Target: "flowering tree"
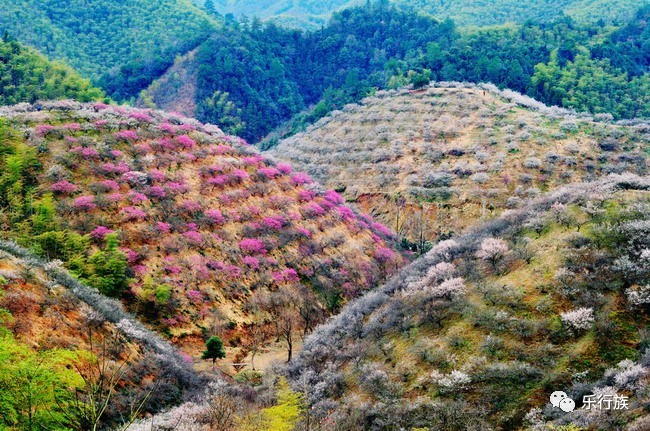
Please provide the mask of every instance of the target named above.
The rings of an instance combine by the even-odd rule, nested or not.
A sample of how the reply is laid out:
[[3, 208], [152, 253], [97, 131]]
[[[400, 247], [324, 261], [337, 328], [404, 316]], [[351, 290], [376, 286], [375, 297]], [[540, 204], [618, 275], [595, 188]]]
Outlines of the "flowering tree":
[[571, 332], [579, 332], [587, 330], [591, 328], [595, 320], [594, 317], [594, 313], [592, 308], [580, 308], [562, 313], [560, 316], [563, 323]]
[[489, 262], [495, 272], [498, 270], [498, 265], [504, 258], [509, 249], [507, 242], [498, 238], [492, 238], [490, 237], [483, 240], [478, 251], [476, 252], [476, 256], [480, 259]]

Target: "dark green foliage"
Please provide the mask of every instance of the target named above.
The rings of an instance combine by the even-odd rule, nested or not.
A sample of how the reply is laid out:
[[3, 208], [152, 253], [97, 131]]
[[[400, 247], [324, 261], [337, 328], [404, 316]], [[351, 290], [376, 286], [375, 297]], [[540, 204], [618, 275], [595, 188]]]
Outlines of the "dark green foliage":
[[226, 354], [223, 348], [223, 344], [222, 339], [216, 336], [211, 336], [206, 343], [206, 349], [202, 355], [202, 359], [211, 359], [214, 365], [217, 359], [224, 358]]
[[87, 280], [90, 285], [109, 297], [121, 298], [129, 288], [130, 280], [128, 276], [129, 271], [125, 254], [118, 250], [118, 242], [116, 234], [111, 234], [106, 236], [106, 244], [105, 249], [92, 255], [89, 260], [92, 273], [89, 275]]
[[0, 105], [6, 105], [24, 102], [34, 102], [40, 99], [74, 99], [85, 102], [103, 99], [105, 95], [102, 91], [92, 86], [88, 80], [81, 78], [78, 74], [62, 64], [54, 62], [50, 62], [32, 49], [25, 47], [5, 36], [5, 40], [0, 40]]
[[151, 1], [145, 0], [126, 0], [117, 2], [112, 0], [73, 0], [64, 2], [57, 0], [5, 0], [0, 9], [0, 30], [7, 30], [20, 41], [35, 47], [50, 58], [67, 60], [75, 68], [87, 76], [96, 78], [117, 66], [136, 60], [146, 63], [161, 52], [170, 52], [183, 46], [187, 43], [209, 33], [215, 24], [204, 13], [186, 1], [172, 0]]
[[[282, 125], [277, 137], [293, 134], [332, 111], [373, 93], [375, 89], [394, 88], [409, 84], [420, 89], [431, 80], [448, 81], [490, 82], [534, 97], [545, 103], [596, 113], [611, 113], [617, 119], [648, 115], [649, 78], [638, 69], [632, 70], [631, 64], [643, 64], [647, 36], [643, 26], [647, 14], [642, 11], [632, 21], [615, 33], [602, 24], [579, 24], [566, 16], [539, 24], [529, 23], [461, 32], [452, 20], [440, 21], [376, 2], [371, 3], [334, 14], [328, 26], [311, 33], [283, 29], [273, 24], [262, 26], [256, 20], [252, 24], [231, 20], [224, 30], [214, 35], [200, 47], [193, 66], [198, 70], [196, 97], [198, 118], [223, 126], [227, 131], [238, 131], [247, 140], [255, 142]], [[267, 149], [272, 144], [271, 137], [261, 145]]]
[[[606, 21], [626, 19], [633, 14], [635, 9], [644, 4], [644, 0], [598, 0], [594, 1], [568, 0], [444, 0], [431, 1], [417, 0], [395, 0], [391, 2], [405, 9], [420, 11], [441, 19], [451, 17], [462, 25], [490, 25], [511, 22], [523, 23], [528, 20], [548, 21], [565, 14], [584, 22], [595, 22], [601, 19]], [[251, 1], [245, 0], [218, 0], [214, 3], [219, 12], [259, 16], [263, 18], [273, 18], [280, 23], [307, 28], [316, 28], [325, 22], [328, 14], [347, 7], [359, 5], [362, 1], [348, 0], [333, 0], [325, 2], [317, 0], [305, 0], [298, 2], [283, 0], [272, 1], [264, 0]]]
[[405, 13], [377, 4], [370, 4], [365, 7], [346, 10], [334, 16], [327, 27], [317, 32], [304, 34], [293, 30], [285, 30], [271, 23], [262, 28], [254, 22], [249, 27], [233, 21], [224, 31], [213, 36], [199, 48], [196, 60], [198, 65], [197, 112], [199, 119], [231, 128], [232, 115], [226, 115], [226, 121], [222, 123], [222, 110], [214, 100], [226, 92], [235, 109], [241, 110], [241, 120], [245, 123], [240, 135], [250, 141], [257, 141], [297, 113], [312, 105], [316, 106], [312, 113], [304, 117], [304, 121], [315, 121], [330, 111], [370, 94], [374, 88], [385, 86], [398, 64], [408, 57], [414, 57], [431, 40], [447, 41], [456, 37], [453, 23], [447, 22], [440, 24], [431, 19], [411, 13]]

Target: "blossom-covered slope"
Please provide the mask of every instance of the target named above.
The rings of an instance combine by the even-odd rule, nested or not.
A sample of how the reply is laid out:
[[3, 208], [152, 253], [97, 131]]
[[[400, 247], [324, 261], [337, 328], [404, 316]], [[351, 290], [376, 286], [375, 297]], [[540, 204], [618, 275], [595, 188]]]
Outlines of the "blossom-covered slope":
[[439, 83], [418, 91], [401, 90], [377, 93], [359, 105], [351, 105], [327, 118], [321, 120], [305, 132], [284, 140], [268, 153], [283, 157], [311, 174], [315, 179], [338, 191], [365, 211], [370, 212], [394, 230], [409, 239], [420, 250], [426, 249], [423, 243], [457, 233], [481, 220], [493, 218], [507, 208], [517, 208], [530, 197], [576, 181], [590, 181], [603, 174], [627, 172], [646, 173], [650, 126], [642, 123], [613, 124], [609, 115], [591, 117], [549, 107], [511, 91], [499, 91], [494, 86], [450, 83]]
[[[10, 237], [49, 259], [61, 259], [74, 274], [104, 293], [124, 300], [139, 316], [189, 348], [202, 346], [204, 336], [219, 334], [234, 351], [245, 355], [251, 327], [273, 325], [274, 312], [301, 306], [290, 313], [295, 331], [309, 331], [324, 315], [336, 310], [343, 302], [380, 282], [400, 265], [403, 259], [391, 250], [386, 241], [391, 232], [367, 217], [359, 217], [343, 204], [343, 200], [335, 191], [320, 192], [305, 173], [293, 172], [291, 166], [266, 159], [237, 138], [223, 135], [218, 129], [173, 115], [111, 106], [61, 102], [45, 105], [41, 112], [24, 105], [0, 111], [0, 132], [5, 145], [0, 164], [3, 172], [1, 194], [3, 236]], [[292, 298], [276, 307], [268, 306], [279, 297]]]
[[[650, 183], [647, 176], [613, 175], [598, 182], [573, 185], [551, 193], [492, 222], [475, 227], [468, 234], [438, 243], [431, 251], [384, 285], [345, 307], [343, 311], [308, 337], [298, 358], [288, 367], [294, 386], [306, 395], [310, 422], [323, 424], [321, 430], [396, 429], [437, 429], [460, 430], [515, 429], [644, 430], [649, 423], [650, 342], [648, 327], [650, 320]], [[584, 396], [627, 397], [627, 407], [583, 409]], [[576, 411], [570, 414], [551, 406], [549, 398], [554, 391], [563, 391], [576, 401]]]

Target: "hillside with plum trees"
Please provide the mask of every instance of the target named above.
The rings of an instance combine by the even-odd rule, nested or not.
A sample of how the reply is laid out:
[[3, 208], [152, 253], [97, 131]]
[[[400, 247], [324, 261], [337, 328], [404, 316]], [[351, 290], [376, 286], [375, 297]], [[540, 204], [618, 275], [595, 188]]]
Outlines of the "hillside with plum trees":
[[60, 260], [75, 277], [101, 293], [120, 300], [143, 321], [198, 357], [208, 337], [221, 336], [231, 358], [242, 358], [274, 337], [282, 339], [289, 358], [297, 341], [350, 299], [377, 285], [401, 266], [403, 258], [391, 249], [392, 234], [386, 227], [347, 208], [338, 192], [322, 190], [306, 174], [294, 171], [290, 165], [269, 160], [238, 138], [225, 135], [218, 129], [172, 114], [97, 104], [93, 105], [65, 101], [46, 103], [40, 111], [26, 103], [0, 111], [0, 138], [5, 144], [0, 153], [0, 203], [4, 210], [0, 215], [3, 237], [14, 240], [43, 258]]
[[403, 245], [419, 252], [427, 251], [428, 244], [458, 233], [480, 221], [492, 219], [507, 209], [516, 209], [530, 198], [570, 183], [593, 180], [606, 174], [628, 172], [646, 174], [648, 167], [648, 146], [650, 142], [650, 127], [643, 120], [614, 122], [609, 115], [585, 115], [543, 104], [510, 90], [500, 91], [495, 86], [452, 83], [435, 83], [420, 90], [404, 89], [377, 93], [357, 105], [348, 105], [310, 127], [305, 132], [283, 140], [267, 153], [287, 159], [328, 187], [338, 191], [350, 202], [375, 216], [404, 239]]

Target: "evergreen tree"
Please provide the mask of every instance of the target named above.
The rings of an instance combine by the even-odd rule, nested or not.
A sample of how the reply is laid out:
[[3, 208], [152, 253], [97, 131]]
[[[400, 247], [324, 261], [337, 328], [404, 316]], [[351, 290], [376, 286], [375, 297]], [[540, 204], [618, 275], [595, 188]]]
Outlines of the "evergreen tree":
[[211, 336], [206, 343], [206, 349], [202, 355], [202, 359], [211, 359], [214, 366], [217, 359], [225, 358], [226, 354], [223, 347], [223, 343], [220, 337], [214, 336]]

